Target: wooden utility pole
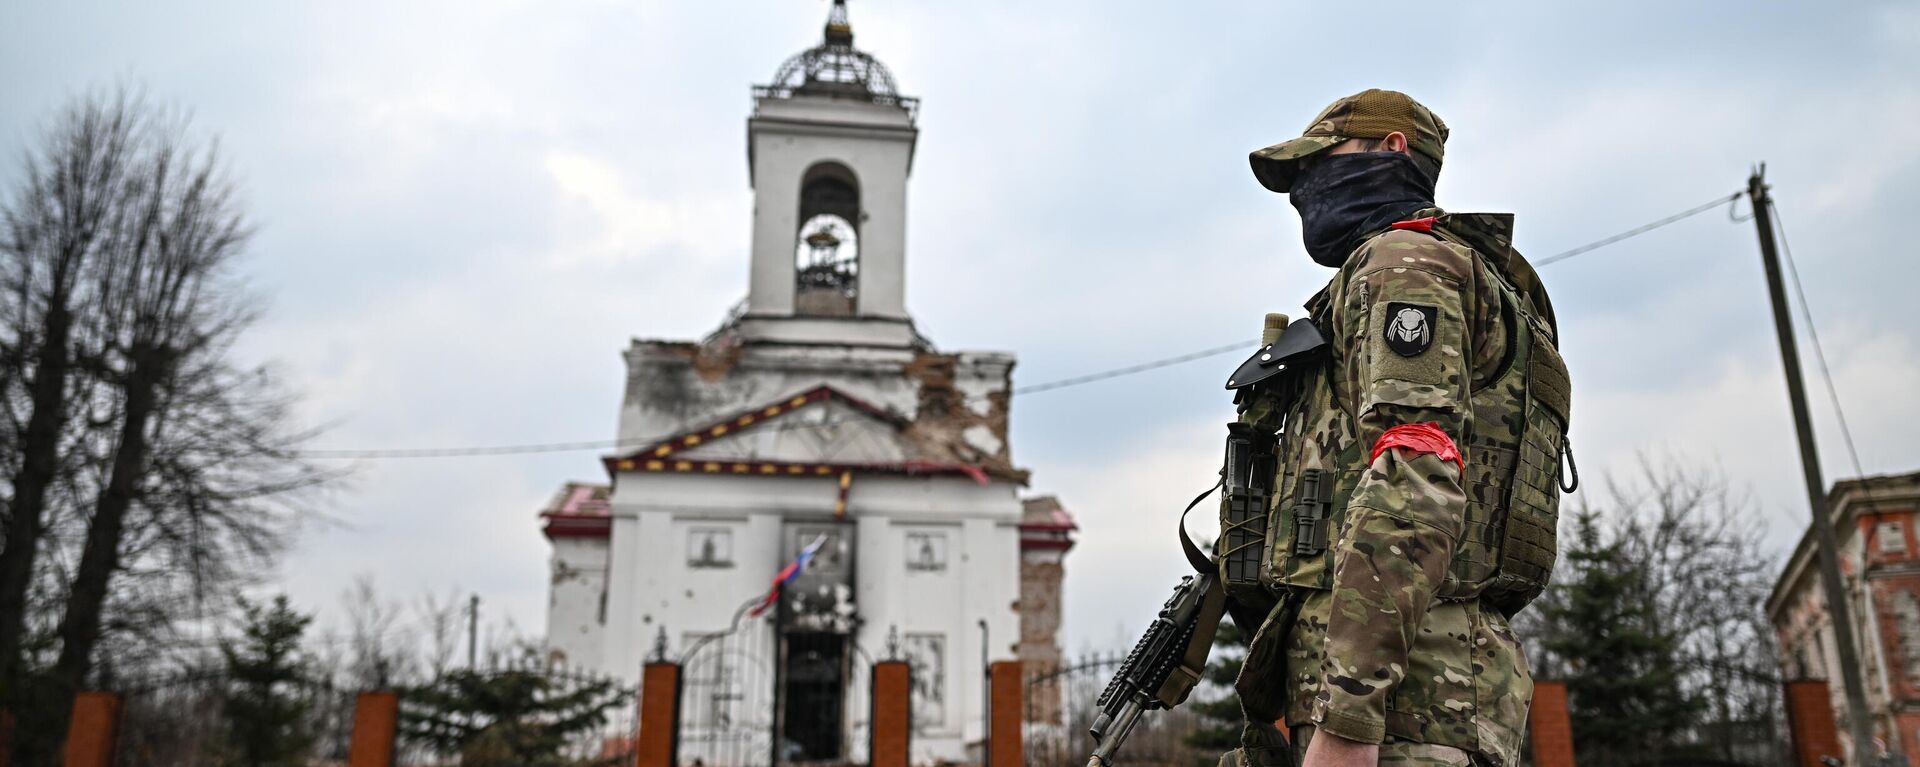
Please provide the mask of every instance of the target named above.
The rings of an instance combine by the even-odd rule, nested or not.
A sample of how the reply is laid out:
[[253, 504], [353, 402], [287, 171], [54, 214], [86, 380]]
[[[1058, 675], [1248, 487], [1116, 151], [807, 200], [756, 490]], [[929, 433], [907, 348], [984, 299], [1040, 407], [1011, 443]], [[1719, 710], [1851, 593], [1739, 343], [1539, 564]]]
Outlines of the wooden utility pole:
[[469, 627], [468, 666], [469, 670], [477, 670], [477, 622], [480, 599], [478, 595], [474, 594], [470, 598], [468, 609]]
[[1748, 190], [1758, 234], [1780, 350], [1784, 366], [1806, 487], [1813, 520], [1812, 526], [1829, 619], [1833, 627], [1840, 674], [1849, 710], [1847, 718], [1854, 750], [1854, 765], [1875, 765], [1877, 760], [1849, 604], [1839, 567], [1834, 528], [1812, 430], [1799, 357], [1783, 285], [1774, 233], [1769, 188], [1764, 182], [1764, 163], [1750, 176]]

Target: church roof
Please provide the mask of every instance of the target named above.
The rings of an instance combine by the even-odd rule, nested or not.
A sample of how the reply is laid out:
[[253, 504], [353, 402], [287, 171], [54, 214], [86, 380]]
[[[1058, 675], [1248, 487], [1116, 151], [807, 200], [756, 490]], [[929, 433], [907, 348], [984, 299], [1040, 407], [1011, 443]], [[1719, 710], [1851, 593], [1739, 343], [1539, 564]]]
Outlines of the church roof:
[[1066, 551], [1074, 546], [1074, 533], [1078, 528], [1076, 521], [1055, 496], [1048, 495], [1022, 499], [1023, 513], [1019, 528], [1021, 535], [1021, 546], [1023, 551], [1039, 550]]
[[540, 516], [546, 521], [542, 532], [550, 539], [564, 537], [606, 537], [610, 530], [610, 485], [579, 482], [567, 482], [542, 510]]
[[875, 57], [854, 47], [852, 27], [848, 21], [845, 0], [835, 0], [820, 44], [790, 57], [782, 64], [771, 83], [758, 89], [760, 95], [778, 97], [797, 95], [821, 95], [860, 99], [875, 103], [913, 108], [917, 100], [900, 95], [891, 71]]
[[1023, 515], [1020, 527], [1024, 530], [1037, 530], [1070, 531], [1079, 529], [1077, 523], [1056, 496], [1047, 495], [1023, 499]]

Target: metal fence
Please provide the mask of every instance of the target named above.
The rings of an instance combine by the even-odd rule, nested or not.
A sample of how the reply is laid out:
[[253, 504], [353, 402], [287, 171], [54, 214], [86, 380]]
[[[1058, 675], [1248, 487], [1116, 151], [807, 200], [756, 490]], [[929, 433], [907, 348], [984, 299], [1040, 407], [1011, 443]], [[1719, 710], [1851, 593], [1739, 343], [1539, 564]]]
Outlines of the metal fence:
[[[241, 695], [242, 685], [223, 672], [196, 672], [110, 686], [123, 695], [123, 710], [114, 745], [115, 767], [189, 767], [241, 763], [234, 723], [260, 716]], [[631, 763], [636, 753], [638, 691], [614, 679], [526, 665], [484, 671], [485, 678], [519, 674], [534, 679], [541, 699], [560, 699], [597, 685], [611, 690], [598, 698], [614, 703], [543, 756], [541, 764], [589, 767]], [[294, 720], [281, 726], [281, 732], [295, 743], [301, 763], [315, 765], [344, 765], [348, 758], [359, 691], [316, 682], [290, 682], [279, 685], [275, 694], [293, 705]], [[488, 762], [481, 754], [446, 752], [406, 735], [406, 717], [420, 714], [419, 702], [401, 694], [402, 722], [395, 763], [407, 767], [440, 767]], [[489, 742], [533, 736], [550, 724], [551, 714], [506, 721], [478, 722], [483, 751]]]
[[[541, 752], [539, 764], [572, 767], [608, 767], [631, 764], [636, 754], [638, 723], [638, 690], [615, 678], [533, 664], [488, 669], [479, 676], [490, 682], [516, 677], [528, 684], [512, 686], [522, 690], [534, 690], [528, 700], [553, 701], [573, 699], [582, 695], [615, 702], [612, 706], [561, 742], [555, 750]], [[550, 712], [513, 719], [477, 720], [465, 725], [478, 732], [462, 749], [440, 748], [411, 732], [409, 724], [431, 714], [459, 719], [459, 713], [431, 712], [419, 700], [402, 693], [400, 700], [401, 718], [396, 757], [396, 767], [441, 767], [516, 764], [514, 752], [541, 738], [540, 729], [553, 726], [556, 713]], [[612, 688], [605, 697], [591, 695], [591, 689]]]
[[[1027, 767], [1084, 767], [1093, 744], [1087, 732], [1098, 713], [1096, 702], [1109, 678], [1125, 659], [1120, 655], [1088, 655], [1058, 668], [1038, 670], [1029, 674], [1026, 683], [1025, 749]], [[1215, 763], [1219, 753], [1188, 746], [1187, 741], [1204, 723], [1189, 704], [1171, 711], [1156, 711], [1146, 714], [1127, 740], [1121, 753], [1126, 764], [1171, 767], [1193, 767]]]
[[[193, 767], [234, 761], [229, 716], [245, 716], [245, 711], [229, 709], [240, 704], [234, 700], [235, 681], [221, 673], [192, 673], [123, 686], [124, 708], [115, 746], [115, 766], [120, 767]], [[292, 683], [281, 692], [298, 705], [298, 720], [290, 729], [306, 741], [303, 748], [309, 761], [319, 763], [344, 763], [351, 735], [355, 693], [316, 683]]]

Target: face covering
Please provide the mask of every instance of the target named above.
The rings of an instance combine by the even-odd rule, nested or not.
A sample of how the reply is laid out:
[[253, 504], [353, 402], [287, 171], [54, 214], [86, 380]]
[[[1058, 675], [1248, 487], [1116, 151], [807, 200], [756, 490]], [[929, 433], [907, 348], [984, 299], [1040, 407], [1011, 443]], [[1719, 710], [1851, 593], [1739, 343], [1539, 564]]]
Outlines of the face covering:
[[1289, 201], [1300, 212], [1304, 245], [1309, 255], [1320, 265], [1339, 268], [1359, 242], [1360, 238], [1383, 229], [1417, 211], [1433, 206], [1434, 181], [1421, 171], [1410, 155], [1399, 152], [1359, 152], [1323, 156], [1297, 176], [1289, 193]]

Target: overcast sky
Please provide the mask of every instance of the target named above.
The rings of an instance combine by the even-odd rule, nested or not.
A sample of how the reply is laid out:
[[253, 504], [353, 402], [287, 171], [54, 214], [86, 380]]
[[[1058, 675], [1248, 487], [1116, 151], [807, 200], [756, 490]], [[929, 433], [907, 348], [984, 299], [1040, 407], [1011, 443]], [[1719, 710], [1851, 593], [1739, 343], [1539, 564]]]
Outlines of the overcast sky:
[[[1246, 151], [1294, 135], [1331, 99], [1371, 86], [1408, 91], [1453, 126], [1438, 198], [1449, 209], [1514, 211], [1521, 250], [1542, 257], [1733, 192], [1765, 160], [1867, 473], [1920, 470], [1920, 328], [1911, 294], [1920, 279], [1909, 216], [1920, 207], [1920, 8], [1911, 3], [1477, 3], [1449, 10], [1426, 4], [852, 1], [856, 43], [889, 64], [904, 92], [924, 98], [909, 210], [909, 310], [940, 348], [1015, 351], [1017, 384], [1030, 384], [1253, 338], [1265, 311], [1292, 313], [1329, 275], [1303, 256], [1293, 210], [1250, 178]], [[273, 309], [246, 346], [249, 356], [279, 361], [333, 448], [401, 448], [611, 439], [625, 374], [619, 356], [631, 337], [699, 338], [746, 292], [751, 200], [743, 143], [750, 88], [818, 39], [827, 2], [236, 2], [0, 4], [0, 182], [17, 181], [20, 153], [64, 100], [87, 88], [129, 81], [192, 111], [198, 127], [218, 135], [259, 228], [249, 270]], [[1716, 211], [1542, 270], [1559, 314], [1575, 390], [1573, 443], [1590, 488], [1647, 454], [1721, 472], [1755, 498], [1753, 521], [1784, 552], [1808, 514], [1752, 225]], [[1084, 528], [1068, 561], [1068, 645], [1111, 647], [1145, 622], [1183, 565], [1171, 529], [1178, 506], [1213, 479], [1230, 404], [1220, 385], [1237, 360], [1229, 356], [1014, 401], [1014, 458], [1033, 471], [1033, 493], [1059, 493]], [[329, 508], [337, 524], [307, 526], [274, 581], [336, 622], [338, 595], [361, 574], [394, 600], [456, 589], [480, 593], [490, 622], [507, 615], [535, 635], [544, 627], [547, 552], [534, 514], [562, 480], [605, 478], [593, 453], [367, 462]], [[1828, 477], [1854, 474], [1817, 377], [1811, 390]]]

